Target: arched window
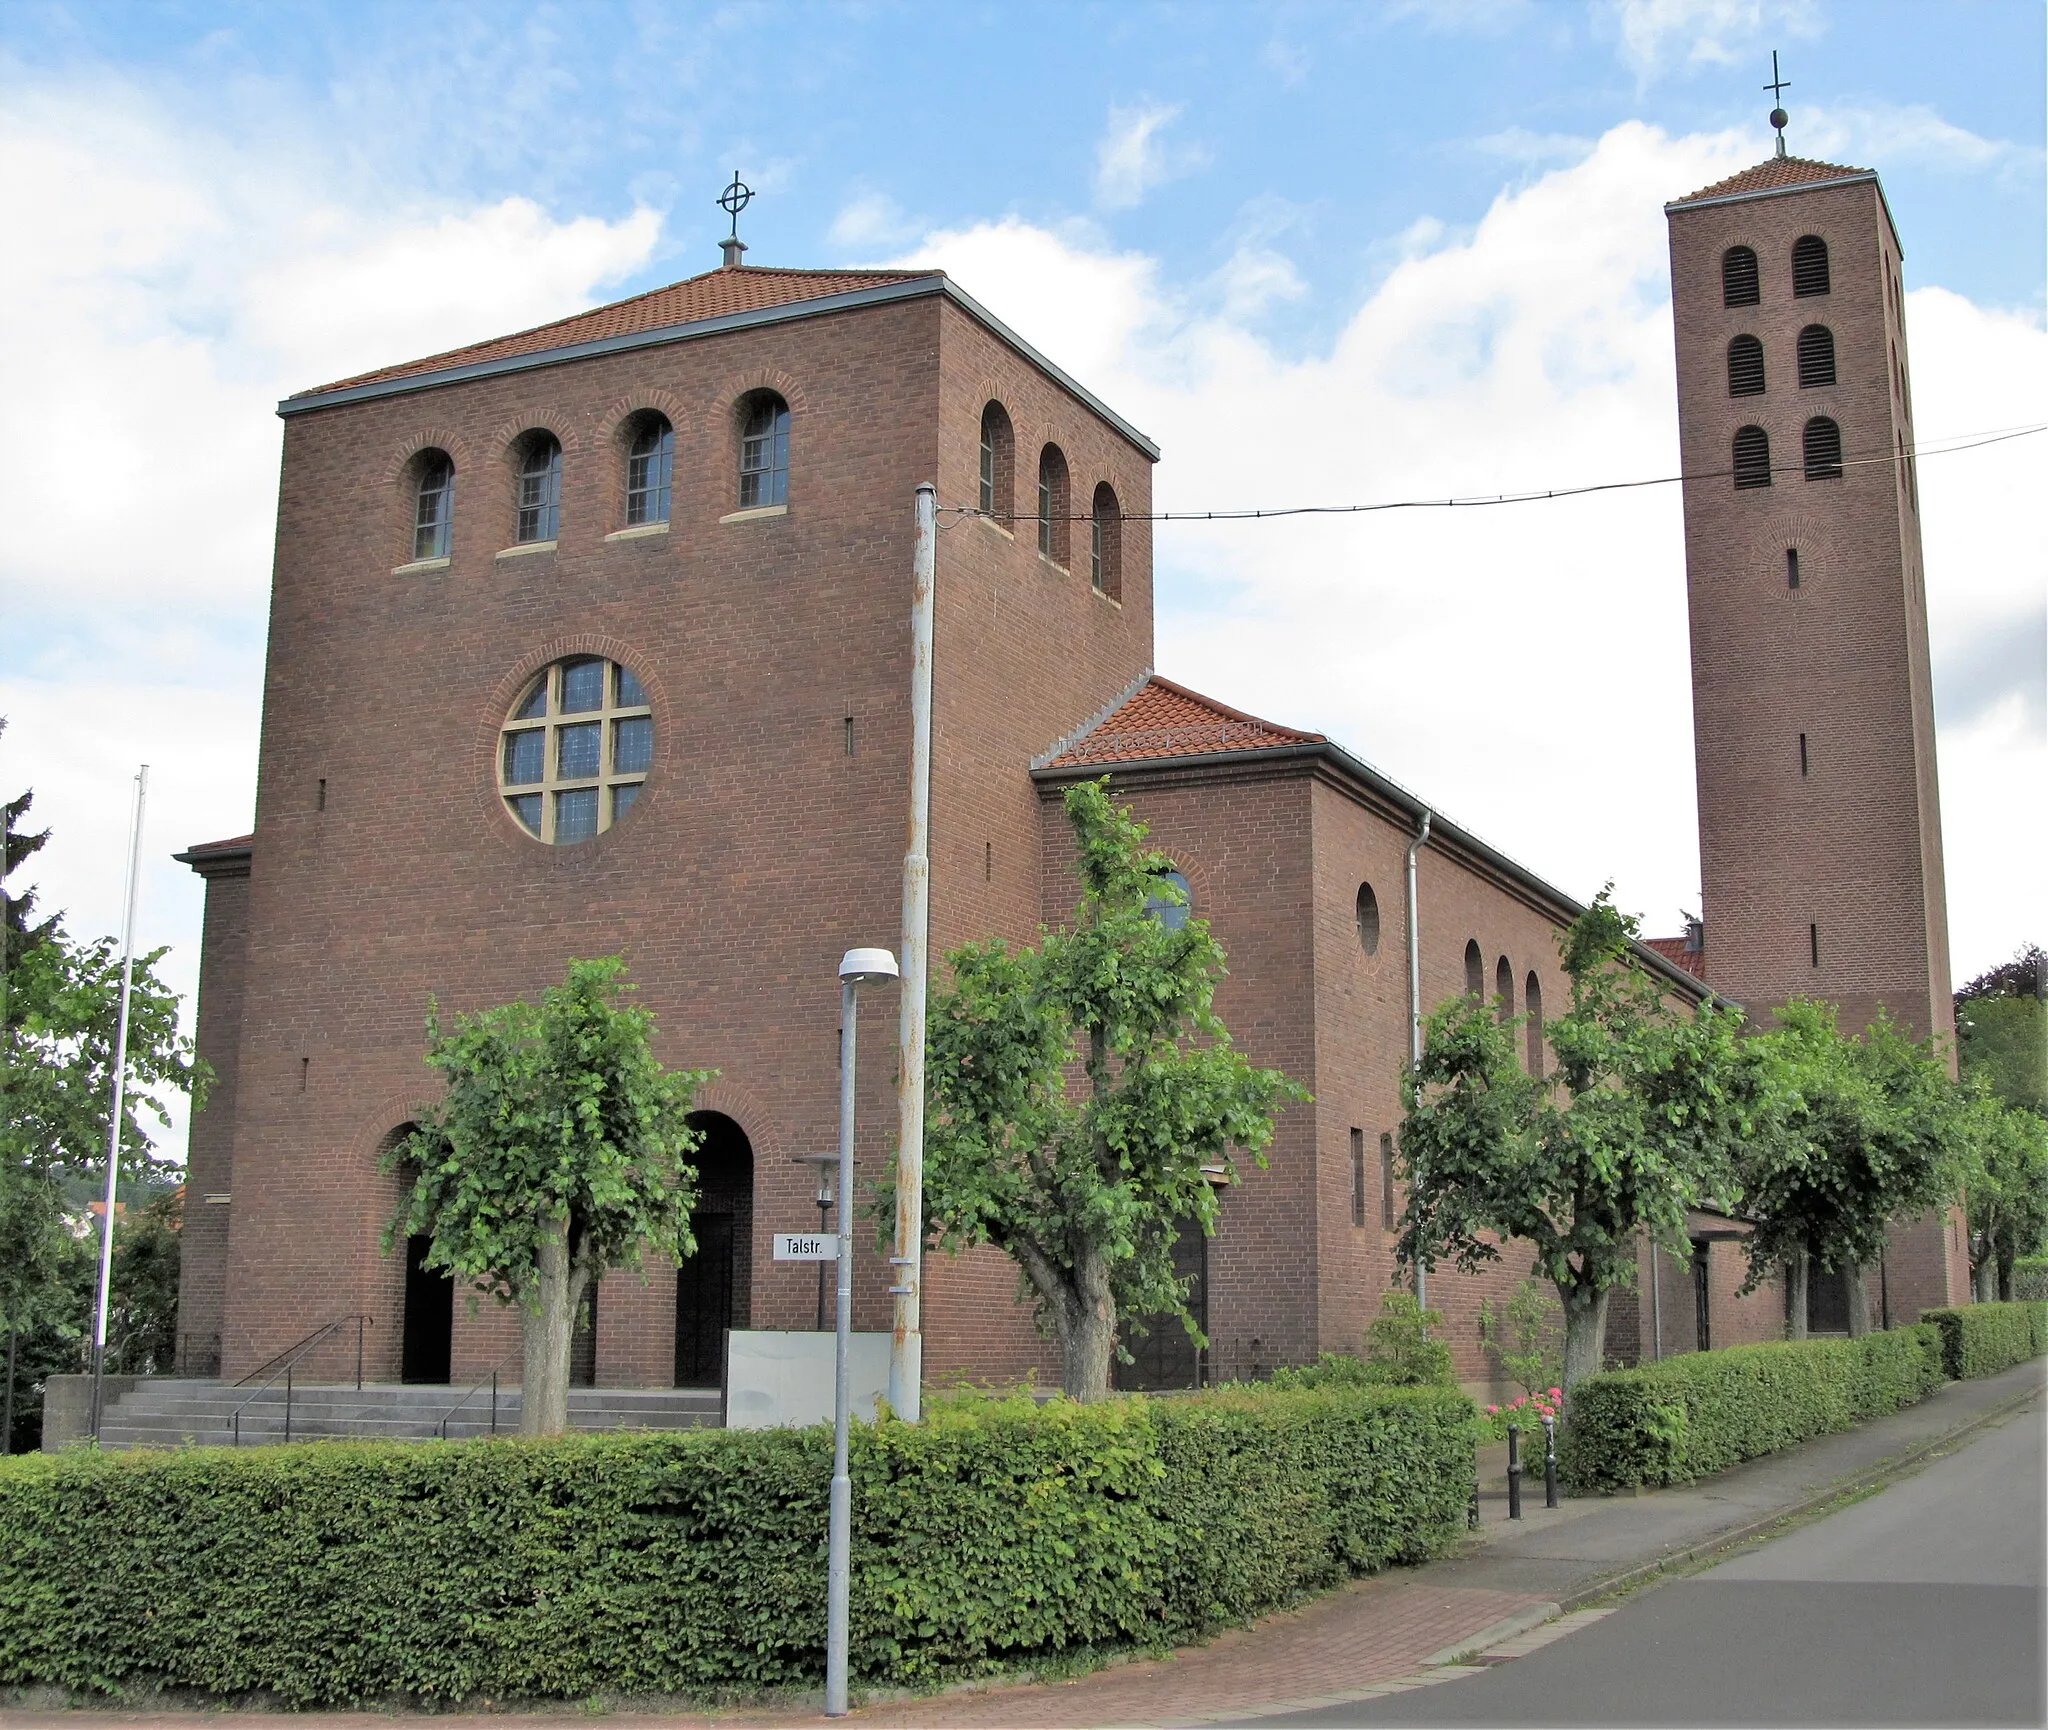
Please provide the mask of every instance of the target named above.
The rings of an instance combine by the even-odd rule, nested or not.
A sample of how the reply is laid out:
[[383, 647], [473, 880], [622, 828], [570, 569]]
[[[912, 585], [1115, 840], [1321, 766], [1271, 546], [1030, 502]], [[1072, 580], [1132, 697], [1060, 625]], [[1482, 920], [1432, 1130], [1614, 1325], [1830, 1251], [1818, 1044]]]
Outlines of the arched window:
[[455, 472], [452, 460], [444, 450], [428, 449], [415, 458], [414, 527], [412, 545], [413, 561], [450, 557]]
[[560, 442], [549, 432], [539, 431], [527, 434], [522, 442], [518, 469], [516, 542], [520, 544], [545, 543], [557, 540], [562, 458]]
[[1722, 262], [1724, 305], [1730, 307], [1755, 305], [1760, 303], [1760, 282], [1757, 255], [1750, 247], [1738, 245], [1725, 250]]
[[1356, 927], [1362, 949], [1368, 956], [1376, 954], [1381, 938], [1381, 918], [1375, 892], [1369, 882], [1361, 882], [1356, 895]]
[[746, 398], [742, 405], [739, 477], [739, 509], [752, 509], [786, 505], [787, 497], [790, 410], [782, 397], [771, 391], [759, 391]]
[[670, 519], [674, 437], [671, 423], [661, 414], [649, 410], [635, 417], [629, 425], [625, 520], [628, 527], [667, 523]]
[[1065, 457], [1057, 445], [1047, 444], [1041, 452], [1038, 480], [1038, 551], [1062, 567], [1068, 566], [1070, 554], [1069, 522], [1070, 510], [1068, 469]]
[[1831, 290], [1829, 255], [1826, 243], [1817, 235], [1805, 235], [1795, 242], [1792, 254], [1793, 288], [1795, 297], [1824, 296]]
[[1155, 919], [1165, 931], [1178, 931], [1185, 926], [1193, 910], [1190, 885], [1185, 875], [1176, 870], [1169, 870], [1154, 880], [1160, 886], [1148, 895], [1145, 905], [1147, 915]]
[[1091, 584], [1096, 591], [1113, 600], [1121, 599], [1121, 537], [1122, 524], [1119, 504], [1112, 488], [1106, 482], [1098, 485], [1094, 492], [1090, 526], [1091, 537], [1090, 558]]
[[1829, 417], [1812, 417], [1805, 425], [1803, 437], [1805, 476], [1808, 481], [1842, 477], [1842, 436], [1838, 424]]
[[1760, 340], [1753, 335], [1744, 334], [1733, 337], [1727, 350], [1728, 389], [1731, 397], [1764, 394], [1766, 387], [1764, 350]]
[[1768, 487], [1773, 483], [1768, 437], [1762, 428], [1750, 424], [1737, 430], [1733, 443], [1733, 466], [1734, 486], [1738, 489]]
[[553, 845], [584, 841], [618, 823], [638, 797], [651, 767], [654, 737], [648, 697], [638, 677], [623, 665], [593, 657], [575, 657], [554, 663], [538, 674], [525, 690], [502, 728], [499, 761], [500, 791], [511, 814], [529, 834]]
[[1486, 985], [1483, 955], [1476, 939], [1468, 940], [1464, 954], [1465, 994], [1474, 999], [1483, 999]]
[[1005, 524], [1014, 517], [1014, 437], [1010, 418], [1000, 402], [989, 401], [982, 414], [979, 465], [979, 510]]
[[1801, 389], [1834, 385], [1837, 381], [1834, 339], [1829, 328], [1818, 324], [1807, 326], [1800, 332], [1797, 343], [1798, 381]]
[[1495, 982], [1498, 1017], [1504, 1025], [1513, 1019], [1514, 1011], [1515, 980], [1512, 965], [1507, 957], [1502, 956], [1497, 963]]
[[1540, 1077], [1544, 1072], [1544, 1040], [1541, 987], [1538, 975], [1532, 970], [1525, 980], [1526, 1040], [1526, 1069], [1531, 1076]]

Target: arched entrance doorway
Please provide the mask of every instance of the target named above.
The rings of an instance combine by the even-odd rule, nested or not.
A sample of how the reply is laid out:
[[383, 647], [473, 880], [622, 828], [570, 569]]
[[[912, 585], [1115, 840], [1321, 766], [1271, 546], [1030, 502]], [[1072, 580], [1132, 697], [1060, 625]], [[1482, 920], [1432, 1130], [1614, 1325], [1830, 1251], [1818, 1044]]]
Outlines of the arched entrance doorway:
[[675, 1385], [682, 1387], [717, 1387], [723, 1383], [725, 1330], [749, 1327], [754, 1164], [750, 1141], [738, 1123], [720, 1112], [694, 1112], [687, 1121], [703, 1138], [694, 1156], [699, 1175], [699, 1197], [691, 1220], [698, 1250], [678, 1268], [675, 1343]]
[[[405, 1266], [400, 1315], [400, 1378], [403, 1383], [447, 1384], [451, 1377], [454, 1280], [445, 1270], [425, 1265], [432, 1237], [422, 1234], [405, 1239]], [[401, 1166], [396, 1173], [399, 1202], [409, 1193], [418, 1173], [411, 1166]], [[412, 1135], [415, 1125], [408, 1123], [395, 1128], [386, 1139], [380, 1157]]]

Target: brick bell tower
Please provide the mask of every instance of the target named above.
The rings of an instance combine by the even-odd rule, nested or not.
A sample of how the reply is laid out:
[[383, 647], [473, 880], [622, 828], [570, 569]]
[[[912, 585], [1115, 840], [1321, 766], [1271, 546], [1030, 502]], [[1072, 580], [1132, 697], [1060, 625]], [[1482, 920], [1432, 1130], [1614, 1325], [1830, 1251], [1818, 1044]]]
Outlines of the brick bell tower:
[[[1761, 1019], [1795, 993], [1836, 1002], [1845, 1030], [1861, 1030], [1884, 1009], [1918, 1036], [1954, 1037], [1926, 611], [1899, 240], [1876, 173], [1787, 156], [1780, 109], [1775, 157], [1668, 205], [1684, 493], [1706, 979]], [[1902, 1227], [1870, 1292], [1897, 1319], [1967, 1297], [1967, 1256], [1954, 1218]]]

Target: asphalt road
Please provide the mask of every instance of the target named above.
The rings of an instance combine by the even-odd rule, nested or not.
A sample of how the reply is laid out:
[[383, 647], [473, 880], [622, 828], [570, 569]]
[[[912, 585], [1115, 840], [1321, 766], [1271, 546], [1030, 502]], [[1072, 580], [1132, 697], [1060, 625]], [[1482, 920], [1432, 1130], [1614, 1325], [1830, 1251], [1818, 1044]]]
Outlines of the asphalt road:
[[2048, 1721], [2043, 1616], [2048, 1610], [2048, 1420], [2039, 1401], [1877, 1495], [1702, 1573], [1646, 1591], [1614, 1613], [1524, 1657], [1474, 1675], [1360, 1704], [1260, 1718], [1257, 1725], [1375, 1726], [1380, 1725], [2040, 1725]]

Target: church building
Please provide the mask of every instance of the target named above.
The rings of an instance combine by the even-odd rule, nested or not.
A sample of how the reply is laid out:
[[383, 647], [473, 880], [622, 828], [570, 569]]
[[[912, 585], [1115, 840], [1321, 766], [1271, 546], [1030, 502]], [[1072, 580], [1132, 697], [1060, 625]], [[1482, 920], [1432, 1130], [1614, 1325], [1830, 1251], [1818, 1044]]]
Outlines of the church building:
[[[814, 1270], [770, 1259], [771, 1234], [815, 1225], [814, 1165], [836, 1136], [839, 954], [899, 939], [902, 841], [909, 800], [913, 490], [939, 493], [931, 822], [931, 954], [991, 934], [1027, 942], [1075, 901], [1061, 789], [1102, 774], [1149, 827], [1231, 959], [1216, 1006], [1252, 1061], [1281, 1067], [1315, 1096], [1283, 1111], [1269, 1160], [1223, 1194], [1219, 1231], [1186, 1246], [1207, 1353], [1170, 1327], [1139, 1339], [1127, 1386], [1189, 1386], [1353, 1349], [1395, 1275], [1392, 1164], [1414, 952], [1423, 1011], [1467, 991], [1529, 1016], [1525, 1063], [1544, 1067], [1543, 1012], [1566, 998], [1556, 939], [1580, 905], [1332, 740], [1186, 689], [1153, 666], [1152, 440], [941, 274], [748, 267], [735, 240], [719, 270], [541, 327], [288, 397], [254, 833], [177, 855], [208, 881], [198, 1043], [220, 1079], [192, 1129], [181, 1310], [186, 1370], [236, 1378], [339, 1315], [365, 1314], [371, 1379], [466, 1383], [516, 1346], [517, 1321], [379, 1242], [401, 1192], [380, 1161], [432, 1096], [423, 1018], [537, 995], [576, 957], [623, 953], [668, 1065], [718, 1071], [701, 1096], [699, 1254], [602, 1282], [577, 1374], [602, 1388], [716, 1386], [725, 1329], [813, 1326]], [[1639, 960], [1682, 1002], [1714, 992], [1763, 1007], [1801, 990], [1945, 1032], [1947, 962], [1897, 245], [1874, 174], [1782, 159], [1671, 205], [1705, 897], [1704, 931], [1642, 946]], [[1702, 1213], [1691, 1266], [1645, 1255], [1643, 1291], [1614, 1311], [1609, 1349], [1625, 1359], [1779, 1332], [1776, 1288], [1739, 1300], [1741, 1222]], [[925, 1259], [926, 1378], [1058, 1381], [1007, 1260], [988, 1251]], [[891, 1157], [894, 1018], [862, 1021], [860, 1160], [870, 1176]], [[1937, 1220], [1887, 1270], [1893, 1310], [1960, 1297], [1967, 1259]], [[1514, 1254], [1485, 1276], [1432, 1282], [1467, 1380], [1487, 1378], [1475, 1314], [1527, 1272]], [[855, 1325], [888, 1327], [887, 1267], [861, 1257]]]

